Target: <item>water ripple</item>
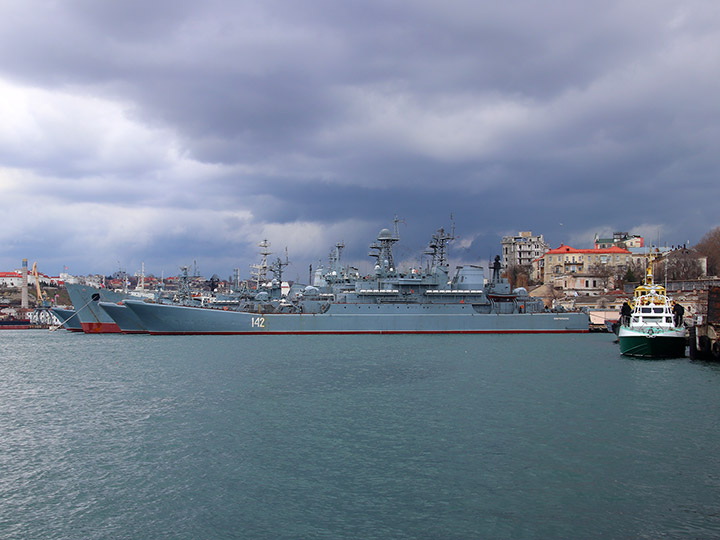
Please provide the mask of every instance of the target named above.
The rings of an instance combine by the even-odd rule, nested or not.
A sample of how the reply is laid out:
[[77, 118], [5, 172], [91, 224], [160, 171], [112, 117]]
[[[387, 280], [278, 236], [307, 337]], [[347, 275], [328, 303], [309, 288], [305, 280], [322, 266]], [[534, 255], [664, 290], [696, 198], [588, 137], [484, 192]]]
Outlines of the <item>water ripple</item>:
[[716, 450], [720, 415], [719, 368], [687, 361], [633, 362], [621, 357], [609, 336], [332, 336], [171, 338], [12, 331], [0, 333], [0, 533], [2, 539], [199, 538], [692, 538], [720, 536], [720, 459]]

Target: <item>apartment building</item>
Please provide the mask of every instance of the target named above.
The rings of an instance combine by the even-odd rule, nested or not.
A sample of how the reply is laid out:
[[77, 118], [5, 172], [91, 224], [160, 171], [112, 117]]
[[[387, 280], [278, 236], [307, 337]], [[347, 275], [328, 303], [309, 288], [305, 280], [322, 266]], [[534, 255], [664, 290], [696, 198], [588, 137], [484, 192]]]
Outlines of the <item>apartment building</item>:
[[549, 245], [544, 241], [543, 235], [537, 235], [533, 236], [531, 231], [521, 231], [515, 236], [504, 236], [502, 239], [502, 259], [503, 268], [513, 265], [532, 265], [533, 261], [538, 258], [543, 256], [549, 249]]

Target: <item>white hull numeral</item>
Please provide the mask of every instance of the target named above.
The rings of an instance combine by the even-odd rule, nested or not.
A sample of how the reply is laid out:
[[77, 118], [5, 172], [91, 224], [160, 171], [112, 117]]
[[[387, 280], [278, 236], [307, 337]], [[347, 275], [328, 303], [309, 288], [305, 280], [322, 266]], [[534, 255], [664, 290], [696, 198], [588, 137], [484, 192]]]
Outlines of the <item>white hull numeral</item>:
[[252, 317], [251, 320], [251, 327], [254, 328], [265, 328], [265, 321], [264, 317]]

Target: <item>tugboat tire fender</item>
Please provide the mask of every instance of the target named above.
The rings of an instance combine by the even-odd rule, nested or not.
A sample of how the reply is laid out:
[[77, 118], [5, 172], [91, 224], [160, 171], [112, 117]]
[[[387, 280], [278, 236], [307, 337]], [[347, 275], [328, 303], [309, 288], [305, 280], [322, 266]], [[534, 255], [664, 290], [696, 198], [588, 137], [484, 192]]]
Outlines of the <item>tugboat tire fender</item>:
[[692, 361], [698, 358], [697, 340], [696, 335], [696, 331], [694, 327], [691, 327], [688, 332], [689, 352], [689, 356]]

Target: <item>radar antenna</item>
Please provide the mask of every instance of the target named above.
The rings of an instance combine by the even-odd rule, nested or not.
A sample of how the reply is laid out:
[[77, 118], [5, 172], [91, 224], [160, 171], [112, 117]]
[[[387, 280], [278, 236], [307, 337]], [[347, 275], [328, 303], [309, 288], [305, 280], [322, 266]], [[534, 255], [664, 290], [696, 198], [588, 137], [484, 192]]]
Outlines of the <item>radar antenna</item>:
[[395, 265], [392, 251], [392, 247], [399, 239], [397, 232], [397, 224], [400, 220], [395, 217], [395, 234], [391, 233], [388, 229], [382, 229], [379, 233], [376, 242], [370, 245], [370, 249], [376, 251], [375, 253], [371, 252], [368, 255], [377, 259], [377, 267], [382, 273], [395, 271]]

